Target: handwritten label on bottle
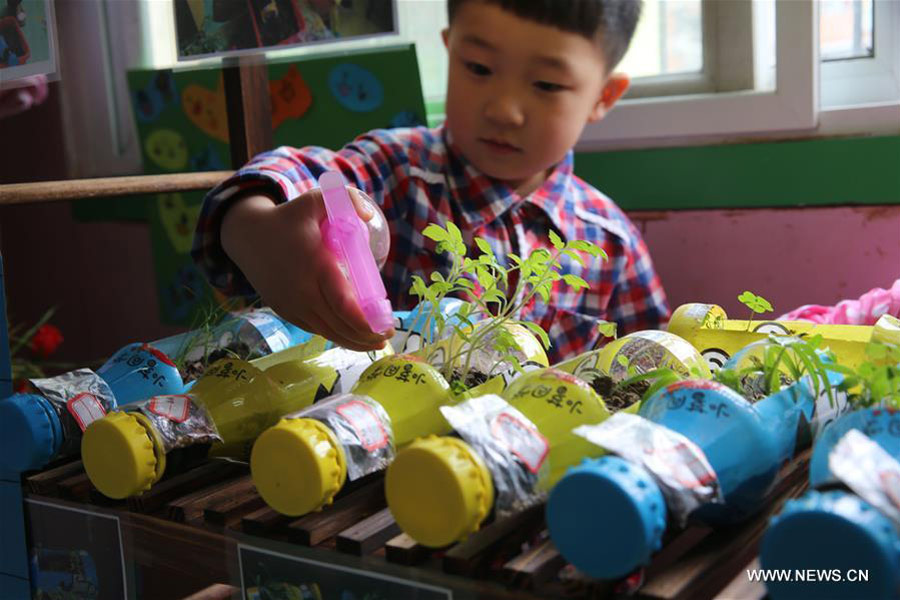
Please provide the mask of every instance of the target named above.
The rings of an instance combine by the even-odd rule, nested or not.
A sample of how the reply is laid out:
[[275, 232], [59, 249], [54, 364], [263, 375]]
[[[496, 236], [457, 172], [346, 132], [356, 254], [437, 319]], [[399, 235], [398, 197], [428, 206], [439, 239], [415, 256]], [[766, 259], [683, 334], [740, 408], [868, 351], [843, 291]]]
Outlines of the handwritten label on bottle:
[[152, 398], [149, 403], [148, 408], [153, 413], [178, 423], [182, 423], [188, 419], [191, 403], [189, 396], [185, 395], [166, 395]]
[[543, 464], [549, 452], [549, 442], [535, 427], [522, 421], [509, 413], [503, 412], [496, 416], [491, 426], [491, 432], [509, 451], [519, 458], [529, 471], [536, 474]]
[[363, 448], [369, 451], [377, 450], [386, 447], [389, 441], [388, 435], [378, 416], [372, 408], [360, 400], [351, 400], [336, 408], [337, 412], [348, 422], [355, 431]]
[[67, 408], [78, 424], [82, 432], [93, 422], [105, 416], [106, 412], [104, 407], [100, 400], [92, 394], [88, 393], [81, 393], [72, 398], [67, 401]]

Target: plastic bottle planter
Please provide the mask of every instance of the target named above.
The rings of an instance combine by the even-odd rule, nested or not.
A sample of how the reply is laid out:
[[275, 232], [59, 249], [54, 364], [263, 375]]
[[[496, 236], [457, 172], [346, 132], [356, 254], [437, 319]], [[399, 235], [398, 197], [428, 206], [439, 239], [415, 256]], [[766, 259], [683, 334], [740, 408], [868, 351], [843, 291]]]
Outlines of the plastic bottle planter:
[[[262, 434], [256, 442], [251, 455], [251, 471], [254, 483], [263, 499], [275, 510], [291, 516], [299, 516], [322, 508], [330, 504], [347, 479], [352, 480], [384, 469], [393, 459], [397, 448], [405, 446], [417, 436], [447, 433], [451, 430], [438, 409], [446, 404], [458, 402], [468, 395], [451, 395], [449, 385], [437, 369], [422, 358], [424, 354], [437, 359], [450, 355], [457, 342], [452, 338], [428, 347], [418, 354], [388, 357], [370, 366], [361, 376], [351, 394], [334, 397], [323, 403], [284, 417], [278, 424]], [[546, 357], [541, 346], [523, 326], [514, 324], [511, 328], [526, 353], [520, 362], [546, 365]], [[502, 389], [505, 385], [502, 372], [474, 389]], [[479, 358], [473, 362], [480, 363], [485, 359]]]
[[417, 440], [399, 453], [387, 472], [385, 489], [389, 507], [399, 526], [419, 543], [433, 547], [440, 547], [462, 539], [478, 529], [493, 508], [501, 518], [539, 502], [567, 467], [586, 455], [599, 453], [599, 449], [570, 433], [577, 424], [603, 421], [609, 414], [601, 398], [585, 382], [570, 374], [551, 368], [524, 374], [513, 381], [501, 397], [493, 394], [472, 398], [455, 406], [442, 408], [444, 416], [462, 438], [432, 436]]
[[[676, 335], [665, 331], [655, 330], [645, 330], [626, 335], [604, 346], [598, 350], [585, 353], [555, 365], [557, 369], [570, 373], [591, 384], [598, 378], [608, 377], [610, 383], [619, 383], [635, 373], [646, 373], [661, 367], [669, 367], [684, 378], [693, 377], [708, 379], [712, 376], [705, 360], [690, 343]], [[598, 383], [595, 388], [609, 405], [610, 400], [604, 387]]]
[[151, 345], [167, 355], [182, 367], [182, 376], [186, 382], [200, 377], [206, 365], [214, 363], [220, 358], [237, 358], [243, 360], [253, 360], [307, 342], [312, 338], [311, 334], [282, 319], [267, 307], [231, 314], [209, 330], [194, 330], [152, 342]]
[[[448, 358], [456, 357], [454, 375], [461, 376], [460, 370], [467, 362], [469, 368], [465, 385], [468, 390], [461, 395], [471, 397], [483, 394], [502, 392], [517, 374], [512, 365], [502, 360], [502, 355], [493, 348], [493, 339], [488, 339], [486, 344], [475, 352], [468, 352], [469, 343], [463, 340], [458, 335], [454, 335], [415, 353], [425, 357], [426, 362], [442, 370]], [[505, 327], [512, 334], [520, 348], [517, 358], [525, 370], [544, 368], [549, 364], [542, 344], [527, 328], [517, 323], [507, 323]], [[476, 329], [487, 323], [482, 321], [474, 324]]]
[[[395, 334], [391, 340], [392, 346], [396, 354], [412, 353], [421, 349], [423, 345], [423, 339], [429, 343], [437, 341], [438, 327], [436, 321], [427, 319], [431, 302], [422, 302], [410, 311], [394, 311], [394, 326]], [[440, 313], [445, 321], [444, 334], [447, 338], [453, 332], [452, 323], [462, 323], [453, 317], [465, 302], [455, 298], [443, 298], [440, 303]]]
[[815, 446], [810, 465], [810, 486], [816, 489], [795, 500], [789, 500], [780, 515], [773, 518], [761, 544], [760, 562], [762, 568], [784, 570], [790, 574], [791, 581], [767, 582], [767, 588], [772, 598], [897, 598], [900, 593], [900, 515], [898, 511], [896, 491], [900, 476], [900, 413], [893, 410], [870, 408], [845, 415], [825, 429]]
[[179, 394], [185, 387], [176, 366], [161, 352], [147, 345], [131, 344], [118, 351], [95, 372], [89, 369], [80, 369], [51, 378], [30, 380], [31, 393], [16, 394], [0, 400], [0, 470], [21, 472], [40, 468], [52, 460], [77, 454], [84, 429], [93, 422], [118, 406], [160, 394]]
[[395, 446], [408, 442], [415, 431], [442, 431], [447, 428], [437, 408], [451, 401], [448, 384], [435, 368], [412, 355], [396, 355], [383, 358], [370, 366], [362, 375], [351, 393], [334, 396], [314, 406], [283, 418], [274, 426], [262, 433], [254, 445], [250, 462], [253, 481], [262, 498], [274, 509], [283, 514], [299, 516], [330, 504], [347, 479], [356, 479], [366, 474], [382, 470], [393, 457]]
[[[559, 418], [551, 408], [564, 402], [558, 394], [584, 395], [584, 382], [605, 394], [629, 375], [667, 366], [685, 375], [692, 372], [709, 376], [705, 363], [694, 347], [674, 335], [661, 331], [643, 331], [628, 335], [598, 350], [591, 351], [555, 365], [556, 372], [545, 377], [564, 380], [555, 388], [543, 380], [531, 388], [520, 378], [504, 396], [512, 407], [499, 397], [479, 399], [474, 391], [470, 396], [473, 400], [442, 411], [466, 441], [453, 438], [419, 440], [408, 449], [409, 465], [391, 467], [392, 492], [397, 521], [408, 524], [410, 534], [424, 544], [445, 545], [476, 530], [486, 515], [466, 512], [473, 507], [472, 493], [482, 498], [497, 496], [495, 507], [498, 515], [507, 516], [541, 500], [550, 484], [558, 479], [564, 469], [587, 454], [596, 455], [598, 450], [571, 434], [572, 423], [594, 422], [608, 413], [605, 407], [600, 413], [591, 409], [598, 407], [596, 393], [571, 401], [569, 419]], [[403, 486], [415, 486], [417, 459], [445, 465], [431, 475], [443, 481], [440, 485], [459, 485], [465, 491], [457, 503], [441, 493], [444, 509], [435, 511], [435, 523], [416, 514], [416, 493], [428, 493], [429, 483], [408, 497]], [[489, 471], [488, 478], [479, 476], [468, 488], [452, 475], [482, 462]], [[619, 410], [638, 395], [617, 393], [603, 398]], [[510, 452], [506, 443], [511, 439], [526, 446]], [[513, 439], [507, 437], [513, 424], [523, 435]], [[541, 456], [548, 439], [554, 440], [546, 456]], [[450, 455], [464, 456], [466, 461], [457, 464]], [[553, 393], [543, 400], [535, 399], [552, 389]], [[456, 515], [444, 522], [445, 514]], [[541, 464], [533, 471], [535, 460]], [[537, 396], [528, 398], [529, 390]], [[528, 373], [527, 378], [538, 377]], [[637, 410], [633, 404], [628, 410]]]
[[834, 352], [838, 363], [850, 367], [855, 367], [866, 359], [865, 346], [872, 340], [900, 345], [900, 320], [889, 315], [883, 315], [874, 326], [832, 325], [817, 325], [812, 323], [796, 321], [752, 321], [728, 319], [724, 310], [717, 305], [693, 303], [683, 305], [676, 309], [667, 327], [668, 331], [680, 336], [695, 346], [701, 353], [713, 370], [720, 368], [732, 355], [752, 342], [764, 339], [768, 334], [787, 335], [823, 335], [824, 345]]
[[348, 391], [369, 364], [392, 351], [388, 347], [380, 352], [364, 353], [335, 348], [312, 357], [302, 358], [303, 348], [297, 347], [250, 362], [224, 359], [211, 366], [188, 394], [160, 396], [135, 404], [126, 412], [114, 412], [94, 422], [85, 432], [81, 449], [85, 469], [94, 486], [106, 496], [117, 499], [139, 494], [148, 489], [166, 473], [167, 454], [176, 450], [182, 455], [209, 447], [209, 455], [248, 460], [252, 442], [261, 432], [275, 424], [282, 415], [295, 411], [332, 394]]
[[[578, 433], [618, 455], [587, 461], [569, 471], [551, 492], [547, 506], [547, 522], [551, 537], [562, 555], [584, 573], [600, 578], [618, 578], [649, 562], [653, 553], [659, 549], [669, 514], [680, 527], [690, 518], [714, 525], [738, 521], [758, 510], [774, 484], [781, 466], [794, 455], [796, 440], [810, 439], [809, 430], [817, 428], [820, 419], [831, 417], [817, 413], [820, 404], [804, 379], [754, 404], [730, 389], [713, 381], [690, 380], [668, 385], [642, 404], [638, 416], [618, 415], [600, 425], [580, 429]], [[830, 384], [835, 387], [843, 380], [839, 374], [830, 373]]]

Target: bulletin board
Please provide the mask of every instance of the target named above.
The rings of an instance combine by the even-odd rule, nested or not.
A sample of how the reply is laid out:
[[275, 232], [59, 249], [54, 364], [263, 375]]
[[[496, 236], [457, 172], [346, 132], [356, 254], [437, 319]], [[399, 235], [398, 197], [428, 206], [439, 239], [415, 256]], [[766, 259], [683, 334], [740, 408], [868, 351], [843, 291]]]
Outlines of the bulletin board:
[[396, 0], [245, 0], [174, 0], [174, 16], [176, 25], [178, 58], [184, 60], [214, 56], [231, 56], [290, 46], [341, 42], [345, 40], [392, 34], [397, 32]]
[[[406, 45], [352, 53], [344, 52], [269, 64], [274, 146], [318, 145], [338, 149], [360, 134], [375, 128], [424, 125], [425, 111], [414, 46]], [[146, 174], [206, 171], [228, 169], [230, 156], [222, 67], [189, 70], [135, 71], [128, 74], [131, 101]], [[195, 226], [204, 194], [200, 192], [150, 195], [141, 201], [117, 202], [92, 200], [76, 202], [75, 217], [84, 221], [128, 220], [149, 222], [160, 308], [163, 323], [192, 327], [222, 299], [213, 292], [189, 256]]]

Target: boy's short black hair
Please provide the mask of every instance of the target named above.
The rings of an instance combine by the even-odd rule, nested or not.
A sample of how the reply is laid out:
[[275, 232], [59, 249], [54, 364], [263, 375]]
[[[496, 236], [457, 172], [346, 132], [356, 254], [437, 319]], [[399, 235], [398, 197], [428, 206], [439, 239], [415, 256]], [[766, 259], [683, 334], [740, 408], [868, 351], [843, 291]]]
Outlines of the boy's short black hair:
[[[593, 41], [599, 32], [602, 53], [607, 64], [607, 71], [611, 71], [619, 62], [627, 50], [639, 19], [643, 0], [476, 0], [481, 2], [493, 4], [520, 17], [581, 35]], [[451, 24], [456, 10], [463, 4], [474, 0], [448, 0], [448, 19]]]

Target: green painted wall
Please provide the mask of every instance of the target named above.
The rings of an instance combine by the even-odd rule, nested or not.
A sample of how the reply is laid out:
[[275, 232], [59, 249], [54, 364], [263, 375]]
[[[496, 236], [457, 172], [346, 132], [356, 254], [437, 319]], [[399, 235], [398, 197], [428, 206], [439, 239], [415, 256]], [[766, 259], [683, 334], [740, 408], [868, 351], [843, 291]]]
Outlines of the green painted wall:
[[650, 210], [900, 204], [900, 136], [844, 138], [588, 153], [578, 153], [574, 164], [576, 173], [611, 197], [625, 210]]

